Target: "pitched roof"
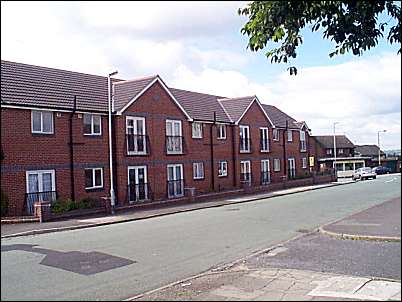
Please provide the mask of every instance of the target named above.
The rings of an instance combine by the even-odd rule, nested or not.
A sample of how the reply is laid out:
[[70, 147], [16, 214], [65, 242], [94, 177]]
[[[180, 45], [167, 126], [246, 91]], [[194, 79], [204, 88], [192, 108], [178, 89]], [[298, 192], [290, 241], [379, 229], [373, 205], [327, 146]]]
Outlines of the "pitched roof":
[[[344, 135], [336, 135], [336, 147], [339, 148], [353, 148], [356, 146]], [[317, 141], [319, 143], [325, 148], [332, 148], [334, 147], [333, 142], [333, 135], [327, 135], [323, 136], [314, 136], [314, 137]]]
[[77, 96], [77, 110], [103, 111], [107, 111], [107, 77], [99, 76], [51, 68], [18, 63], [1, 60], [1, 102], [7, 104], [31, 106], [38, 106], [50, 108], [59, 108], [72, 109], [74, 96]]
[[233, 121], [238, 121], [242, 116], [246, 109], [248, 108], [255, 98], [255, 96], [245, 96], [247, 97], [231, 98], [223, 98], [219, 99], [220, 104], [223, 106], [226, 112]]
[[195, 92], [179, 89], [173, 88], [169, 88], [169, 89], [177, 100], [185, 110], [193, 119], [198, 120], [206, 120], [213, 121], [214, 117], [214, 112], [216, 112], [216, 120], [220, 122], [231, 122], [230, 118], [225, 112], [223, 108], [219, 103], [218, 99], [223, 97], [213, 95]]
[[123, 81], [118, 82], [113, 84], [114, 96], [114, 106], [117, 111], [122, 109], [133, 99], [158, 77], [156, 74], [155, 76], [151, 76], [143, 78], [133, 80]]
[[300, 129], [301, 125], [298, 124], [302, 122], [297, 122], [296, 120], [285, 113], [276, 107], [272, 105], [262, 104], [263, 107], [269, 117], [275, 126], [276, 127], [282, 128], [286, 128], [286, 121], [288, 121], [288, 128], [293, 129]]
[[[376, 145], [355, 145], [355, 153], [358, 153], [363, 156], [378, 156], [379, 147]], [[381, 150], [381, 154], [384, 154], [383, 150], [382, 152]]]

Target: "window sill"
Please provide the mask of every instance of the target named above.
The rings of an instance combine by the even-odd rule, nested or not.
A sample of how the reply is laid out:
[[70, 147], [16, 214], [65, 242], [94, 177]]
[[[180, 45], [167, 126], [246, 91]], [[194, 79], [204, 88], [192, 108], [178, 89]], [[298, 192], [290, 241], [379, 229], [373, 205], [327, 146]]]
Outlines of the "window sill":
[[88, 192], [100, 192], [104, 190], [104, 188], [102, 187], [92, 187], [88, 188], [85, 188], [85, 191]]
[[227, 177], [229, 175], [225, 174], [227, 175], [218, 175], [218, 177]]
[[103, 137], [102, 134], [85, 134], [84, 132], [84, 137], [95, 138], [102, 138]]
[[55, 136], [54, 131], [53, 133], [49, 133], [35, 132], [31, 132], [32, 136], [39, 136], [37, 137], [42, 136]]
[[227, 140], [227, 138], [225, 137], [217, 137], [217, 140]]
[[193, 178], [194, 181], [201, 181], [205, 180], [205, 177], [201, 178]]
[[240, 153], [252, 153], [251, 150], [240, 150]]
[[268, 153], [271, 151], [269, 150], [260, 150], [261, 153]]
[[192, 137], [192, 139], [203, 139], [203, 137]]

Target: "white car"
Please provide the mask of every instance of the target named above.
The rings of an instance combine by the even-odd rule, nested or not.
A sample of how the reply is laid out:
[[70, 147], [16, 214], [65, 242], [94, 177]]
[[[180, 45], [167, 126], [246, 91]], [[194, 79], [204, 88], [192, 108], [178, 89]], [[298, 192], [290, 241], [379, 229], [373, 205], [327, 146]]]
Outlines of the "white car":
[[360, 168], [354, 171], [353, 175], [352, 176], [352, 180], [365, 180], [370, 178], [375, 179], [376, 179], [376, 173], [372, 171], [373, 170], [369, 167], [363, 167], [365, 168]]

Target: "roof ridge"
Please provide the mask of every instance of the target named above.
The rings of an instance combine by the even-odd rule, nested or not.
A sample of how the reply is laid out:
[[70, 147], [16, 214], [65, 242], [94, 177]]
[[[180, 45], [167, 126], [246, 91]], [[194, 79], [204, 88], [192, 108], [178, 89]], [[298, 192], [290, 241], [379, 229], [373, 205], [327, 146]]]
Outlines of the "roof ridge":
[[[2, 58], [1, 63], [8, 63], [22, 65], [33, 67], [40, 68], [48, 69], [56, 71], [61, 71], [78, 74], [91, 76], [104, 78], [107, 79], [107, 76], [102, 76], [100, 75], [87, 73], [69, 70], [59, 68], [43, 66], [39, 65], [24, 63], [12, 61], [4, 60]], [[114, 79], [117, 80], [122, 80], [120, 79]]]
[[130, 80], [126, 80], [120, 81], [116, 83], [113, 84], [123, 84], [125, 83], [139, 81], [149, 79], [155, 78], [159, 78], [159, 75], [154, 75], [150, 76], [144, 77], [132, 79]]
[[220, 97], [221, 99], [221, 96], [213, 95], [215, 94], [210, 94], [202, 92], [193, 91], [179, 88], [172, 87], [168, 87], [169, 89], [180, 90], [186, 92], [201, 94], [215, 97], [219, 100]]
[[249, 95], [247, 96], [238, 97], [230, 98], [223, 98], [217, 99], [220, 101], [233, 100], [242, 99], [249, 98], [253, 97], [251, 98], [256, 98], [256, 95]]

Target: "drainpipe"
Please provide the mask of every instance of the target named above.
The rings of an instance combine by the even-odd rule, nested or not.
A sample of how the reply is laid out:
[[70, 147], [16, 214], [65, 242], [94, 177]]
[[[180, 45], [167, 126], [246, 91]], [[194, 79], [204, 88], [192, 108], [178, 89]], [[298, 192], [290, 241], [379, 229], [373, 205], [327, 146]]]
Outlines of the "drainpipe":
[[286, 127], [283, 133], [283, 150], [284, 166], [284, 175], [286, 178], [286, 179], [288, 178], [287, 171], [287, 165], [286, 148], [286, 137], [288, 129], [288, 122], [286, 119]]
[[214, 120], [212, 124], [211, 123], [210, 132], [210, 142], [211, 160], [211, 177], [212, 187], [212, 191], [215, 191], [215, 185], [214, 162], [214, 149], [213, 144], [214, 146], [213, 139], [213, 132], [214, 126], [216, 123], [216, 113], [214, 110], [214, 116], [213, 114]]
[[237, 187], [237, 176], [236, 172], [237, 168], [236, 157], [236, 128], [234, 123], [232, 126], [232, 151], [233, 169], [233, 183], [234, 187]]
[[113, 179], [113, 164], [112, 143], [112, 109], [111, 82], [111, 76], [115, 75], [119, 72], [116, 71], [109, 74], [108, 75], [108, 123], [109, 145], [109, 162], [110, 184], [110, 190], [111, 210], [111, 214], [115, 214], [115, 195]]
[[73, 118], [76, 111], [76, 96], [74, 96], [73, 107], [73, 109], [69, 116], [69, 143], [70, 163], [70, 174], [71, 194], [71, 198], [74, 202], [75, 198], [75, 191], [74, 170], [74, 161], [73, 134]]

